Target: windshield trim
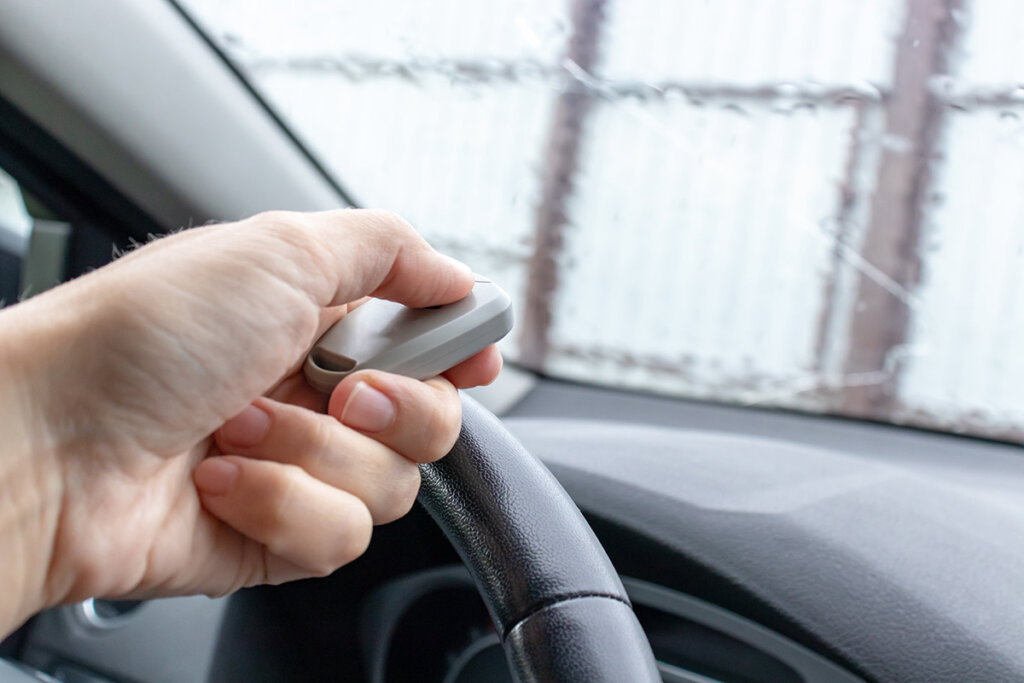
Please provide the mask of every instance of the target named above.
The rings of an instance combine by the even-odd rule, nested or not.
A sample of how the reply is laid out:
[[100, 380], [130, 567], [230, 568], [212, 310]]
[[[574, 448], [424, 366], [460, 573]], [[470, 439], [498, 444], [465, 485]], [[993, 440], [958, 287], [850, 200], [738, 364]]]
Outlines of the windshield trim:
[[225, 65], [250, 95], [280, 129], [288, 139], [339, 196], [346, 205], [352, 208], [361, 208], [361, 204], [357, 202], [351, 192], [335, 177], [327, 169], [325, 165], [309, 146], [305, 144], [287, 124], [270, 103], [257, 90], [243, 72], [216, 43], [211, 37], [177, 0], [165, 0], [176, 11]]

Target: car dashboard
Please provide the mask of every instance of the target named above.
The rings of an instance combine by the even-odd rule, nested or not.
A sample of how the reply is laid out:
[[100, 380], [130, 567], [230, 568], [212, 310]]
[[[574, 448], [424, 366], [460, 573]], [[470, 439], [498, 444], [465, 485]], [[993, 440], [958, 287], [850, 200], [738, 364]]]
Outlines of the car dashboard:
[[[1019, 446], [832, 418], [653, 397], [541, 379], [498, 413], [527, 449], [546, 463], [585, 514], [621, 575], [668, 681], [1024, 681], [1024, 674], [1024, 465]], [[171, 3], [63, 3], [72, 21], [52, 22], [50, 3], [6, 4], [0, 32], [0, 163], [77, 230], [64, 273], [71, 277], [111, 260], [111, 242], [123, 247], [174, 227], [283, 207], [312, 210], [336, 207], [343, 198], [338, 185]], [[0, 646], [0, 682], [15, 660], [64, 682], [245, 680], [496, 681], [503, 673], [492, 624], [452, 547], [421, 509], [397, 522], [378, 528], [367, 555], [326, 578], [246, 590], [227, 598], [188, 597], [135, 603], [92, 601], [45, 611]], [[165, 94], [190, 105], [182, 116], [167, 116]], [[114, 78], [129, 63], [133, 74]]]
[[[849, 421], [662, 399], [543, 380], [503, 417], [507, 427], [550, 468], [583, 511], [618, 569], [667, 682], [1019, 680], [1024, 668], [1024, 619], [1013, 598], [1024, 588], [1020, 547], [1007, 541], [1024, 533], [1024, 464], [1016, 447]], [[419, 508], [397, 523], [378, 528], [367, 555], [325, 579], [251, 589], [226, 599], [184, 598], [125, 604], [99, 601], [52, 610], [35, 619], [21, 636], [19, 659], [68, 681], [68, 670], [100, 680], [291, 680], [297, 677], [338, 680], [459, 682], [509, 680], [497, 634], [473, 584], [451, 546]]]

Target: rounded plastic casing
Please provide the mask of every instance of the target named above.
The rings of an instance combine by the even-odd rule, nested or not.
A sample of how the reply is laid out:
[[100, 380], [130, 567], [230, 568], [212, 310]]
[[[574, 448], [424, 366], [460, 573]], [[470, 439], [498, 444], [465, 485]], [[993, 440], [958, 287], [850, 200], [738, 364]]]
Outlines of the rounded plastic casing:
[[492, 282], [477, 276], [473, 290], [464, 298], [454, 303], [423, 309], [413, 309], [394, 302], [378, 299], [368, 301], [330, 328], [318, 341], [307, 356], [304, 367], [305, 376], [312, 386], [320, 391], [329, 392], [346, 376], [361, 369], [378, 369], [419, 379], [438, 375], [504, 337], [513, 325], [512, 301], [503, 290]]

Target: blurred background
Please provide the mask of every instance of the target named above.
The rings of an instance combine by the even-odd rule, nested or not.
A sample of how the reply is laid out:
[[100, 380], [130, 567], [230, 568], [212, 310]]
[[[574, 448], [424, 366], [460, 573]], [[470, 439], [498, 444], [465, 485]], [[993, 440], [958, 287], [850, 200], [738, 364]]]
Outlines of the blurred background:
[[502, 349], [510, 360], [552, 376], [638, 390], [742, 404], [825, 412], [1013, 440], [1024, 436], [1024, 203], [1024, 4], [1007, 0], [493, 0], [339, 2], [334, 0], [184, 0], [183, 6], [359, 204], [401, 212], [435, 245], [504, 285], [516, 302], [518, 325]]

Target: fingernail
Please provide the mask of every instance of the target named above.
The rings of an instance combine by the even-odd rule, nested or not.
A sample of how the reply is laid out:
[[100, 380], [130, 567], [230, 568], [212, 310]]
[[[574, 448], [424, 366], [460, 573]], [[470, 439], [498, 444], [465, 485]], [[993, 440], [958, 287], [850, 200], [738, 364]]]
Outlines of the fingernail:
[[240, 471], [238, 465], [228, 459], [216, 458], [204, 461], [197, 467], [194, 476], [195, 485], [201, 492], [210, 495], [222, 495], [230, 491], [238, 477]]
[[359, 382], [348, 399], [342, 412], [341, 421], [348, 426], [362, 431], [377, 432], [384, 430], [392, 424], [395, 418], [395, 407], [391, 401], [386, 395], [364, 382]]
[[264, 411], [254, 405], [249, 405], [240, 413], [226, 422], [219, 430], [219, 434], [222, 440], [228, 444], [243, 448], [251, 447], [260, 443], [266, 435], [270, 426], [270, 416]]

